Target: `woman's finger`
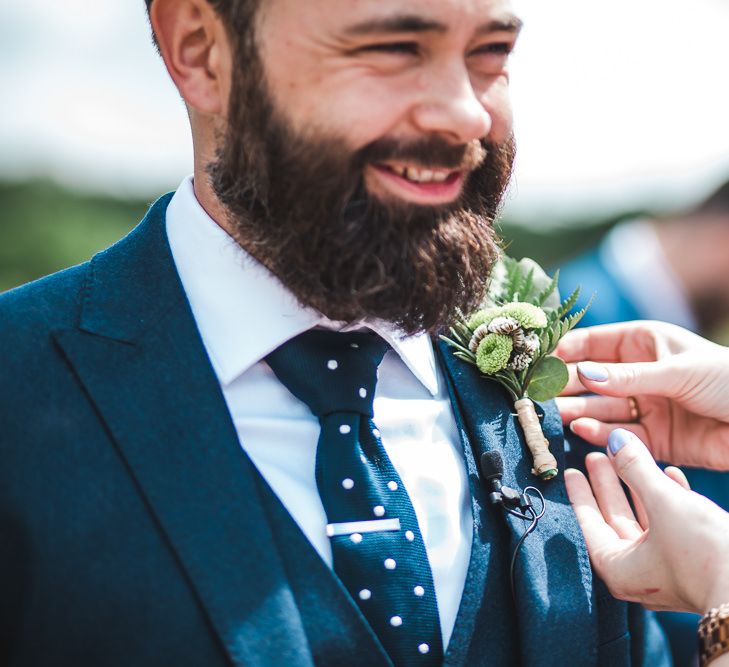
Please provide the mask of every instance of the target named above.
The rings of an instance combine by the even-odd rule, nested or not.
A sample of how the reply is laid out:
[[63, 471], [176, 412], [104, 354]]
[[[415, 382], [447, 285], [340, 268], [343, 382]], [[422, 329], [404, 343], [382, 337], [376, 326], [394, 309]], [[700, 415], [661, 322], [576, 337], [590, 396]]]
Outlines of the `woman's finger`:
[[601, 513], [587, 478], [580, 471], [573, 469], [566, 469], [564, 477], [568, 495], [579, 524], [583, 532], [589, 553], [594, 554], [614, 546], [620, 539], [616, 533], [607, 523]]
[[[560, 341], [555, 353], [566, 362], [575, 362], [589, 360], [613, 362], [624, 361], [621, 351], [626, 338], [637, 341], [647, 341], [652, 339], [652, 334], [648, 325], [643, 322], [622, 323], [601, 325], [577, 329], [570, 332]], [[643, 345], [647, 350], [651, 346]], [[645, 361], [651, 360], [648, 356]]]
[[560, 394], [562, 396], [571, 396], [583, 394], [587, 392], [587, 390], [581, 381], [580, 377], [577, 372], [577, 368], [576, 364], [572, 363], [568, 365], [568, 380], [567, 384]]
[[590, 484], [601, 513], [605, 520], [615, 531], [620, 538], [630, 540], [637, 540], [643, 533], [643, 529], [637, 520], [613, 466], [606, 455], [599, 453], [591, 453], [586, 458], [586, 465], [589, 475]]
[[646, 430], [640, 423], [605, 423], [595, 419], [584, 417], [576, 420], [570, 423], [570, 430], [577, 435], [591, 444], [602, 447], [606, 447], [608, 443], [608, 438], [613, 431], [618, 428], [630, 431], [635, 434], [642, 440], [650, 444], [650, 439]]
[[571, 397], [563, 396], [556, 399], [557, 406], [561, 414], [563, 423], [569, 423], [580, 418], [587, 417], [610, 423], [624, 423], [631, 422], [634, 415], [634, 408], [629, 397], [620, 397], [591, 396]]
[[588, 391], [610, 396], [635, 396], [640, 395], [673, 396], [677, 391], [677, 374], [672, 372], [667, 362], [660, 360], [651, 362], [622, 363], [617, 364], [597, 363], [589, 361], [577, 363], [577, 374], [581, 383]]

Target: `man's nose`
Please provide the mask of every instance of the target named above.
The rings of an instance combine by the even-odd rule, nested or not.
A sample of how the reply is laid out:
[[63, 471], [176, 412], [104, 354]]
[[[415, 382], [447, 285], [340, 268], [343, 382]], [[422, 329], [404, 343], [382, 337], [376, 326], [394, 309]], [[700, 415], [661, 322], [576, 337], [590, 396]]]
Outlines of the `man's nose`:
[[492, 117], [477, 94], [466, 71], [456, 73], [451, 69], [448, 73], [433, 78], [429, 81], [424, 82], [422, 98], [413, 111], [413, 121], [420, 132], [438, 134], [451, 141], [464, 144], [476, 139], [482, 139], [488, 136], [492, 127]]

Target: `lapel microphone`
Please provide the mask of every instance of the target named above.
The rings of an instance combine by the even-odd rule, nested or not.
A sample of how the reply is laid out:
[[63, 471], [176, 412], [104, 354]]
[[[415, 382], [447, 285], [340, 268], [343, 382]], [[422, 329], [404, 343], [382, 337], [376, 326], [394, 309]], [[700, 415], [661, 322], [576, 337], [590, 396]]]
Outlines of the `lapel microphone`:
[[520, 506], [521, 500], [521, 494], [517, 491], [501, 484], [501, 480], [503, 476], [503, 461], [499, 452], [495, 451], [489, 451], [483, 453], [480, 461], [482, 478], [490, 490], [488, 498], [491, 504], [515, 508]]
[[[512, 597], [516, 607], [515, 580], [515, 566], [518, 553], [526, 538], [536, 527], [540, 519], [544, 516], [546, 505], [543, 495], [536, 487], [528, 486], [521, 492], [506, 486], [502, 485], [503, 469], [503, 460], [500, 452], [491, 450], [483, 453], [480, 459], [480, 464], [482, 481], [489, 491], [488, 498], [491, 504], [500, 506], [506, 512], [520, 519], [530, 522], [519, 539], [512, 555], [510, 566], [510, 576]], [[540, 499], [541, 507], [539, 512], [535, 511], [530, 494]]]

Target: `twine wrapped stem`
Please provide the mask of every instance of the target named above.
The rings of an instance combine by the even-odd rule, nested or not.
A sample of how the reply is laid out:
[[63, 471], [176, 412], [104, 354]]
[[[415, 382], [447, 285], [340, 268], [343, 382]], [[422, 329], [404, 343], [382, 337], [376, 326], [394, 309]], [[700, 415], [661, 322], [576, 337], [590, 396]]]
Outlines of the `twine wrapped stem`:
[[516, 401], [515, 405], [519, 422], [524, 432], [526, 443], [532, 454], [534, 461], [532, 473], [544, 480], [550, 479], [557, 475], [558, 471], [557, 461], [550, 451], [548, 442], [543, 433], [541, 425], [532, 400], [528, 398], [523, 398]]

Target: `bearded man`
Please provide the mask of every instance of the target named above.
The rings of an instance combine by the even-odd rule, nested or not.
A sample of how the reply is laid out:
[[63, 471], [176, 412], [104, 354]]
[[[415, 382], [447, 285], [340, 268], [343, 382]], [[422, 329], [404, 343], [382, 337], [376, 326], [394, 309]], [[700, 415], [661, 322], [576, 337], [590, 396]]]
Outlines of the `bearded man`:
[[[509, 584], [509, 564], [525, 525], [490, 504], [476, 464], [484, 451], [501, 452], [505, 483], [520, 488], [535, 483], [506, 395], [440, 348], [434, 335], [481, 300], [497, 249], [492, 227], [514, 160], [507, 66], [521, 23], [504, 0], [147, 0], [156, 43], [189, 112], [195, 152], [194, 174], [172, 195], [161, 197], [132, 234], [84, 264], [0, 296], [4, 377], [16, 380], [2, 395], [0, 454], [0, 649], [4, 665], [46, 665], [529, 665], [664, 664], [666, 649], [645, 611], [615, 600], [591, 573], [584, 543], [560, 479], [542, 484], [546, 514], [517, 556], [513, 599]], [[544, 428], [562, 469], [566, 461], [559, 417], [551, 404], [544, 406]]]

